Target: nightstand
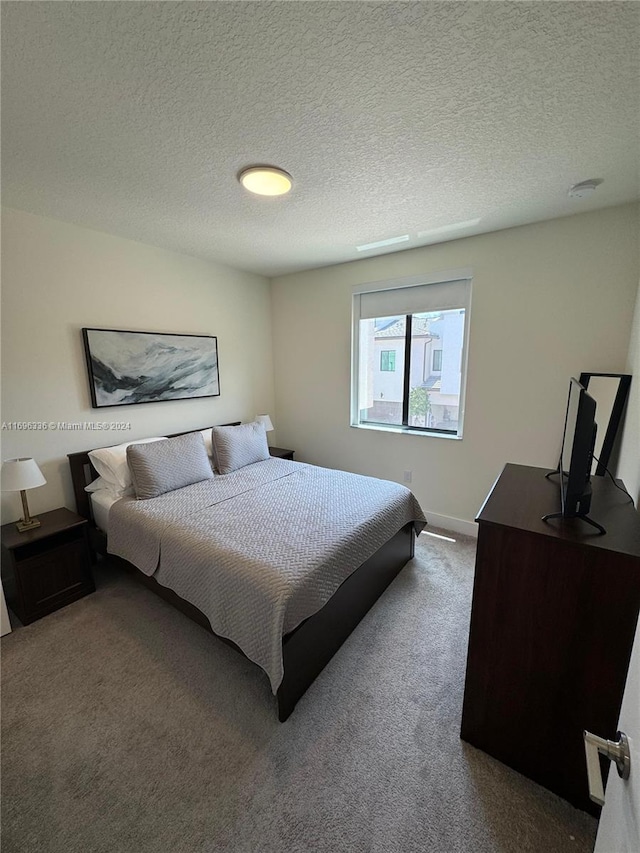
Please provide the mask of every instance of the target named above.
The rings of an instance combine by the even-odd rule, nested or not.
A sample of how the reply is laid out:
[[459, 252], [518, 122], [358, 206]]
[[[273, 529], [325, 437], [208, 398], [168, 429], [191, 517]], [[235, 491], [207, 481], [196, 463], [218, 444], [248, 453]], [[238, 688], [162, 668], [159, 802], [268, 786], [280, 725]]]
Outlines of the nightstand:
[[95, 587], [91, 571], [87, 535], [88, 521], [64, 507], [48, 512], [37, 514], [42, 526], [23, 533], [18, 532], [14, 522], [1, 526], [2, 566], [2, 580], [8, 605], [24, 624], [28, 624], [94, 591]]
[[294, 458], [294, 451], [289, 449], [272, 446], [269, 449], [271, 456], [284, 459], [293, 460]]

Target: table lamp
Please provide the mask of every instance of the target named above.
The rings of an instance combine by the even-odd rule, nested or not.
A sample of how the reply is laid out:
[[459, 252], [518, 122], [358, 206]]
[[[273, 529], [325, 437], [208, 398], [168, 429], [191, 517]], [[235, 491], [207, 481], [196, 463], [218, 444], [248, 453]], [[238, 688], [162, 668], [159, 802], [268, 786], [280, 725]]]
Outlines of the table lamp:
[[254, 417], [256, 421], [263, 424], [266, 432], [275, 430], [274, 429], [273, 425], [270, 418], [268, 414], [259, 414]]
[[34, 459], [30, 458], [18, 458], [4, 461], [2, 465], [1, 476], [1, 491], [20, 491], [22, 501], [24, 517], [17, 522], [16, 526], [19, 532], [24, 532], [40, 526], [40, 520], [30, 517], [26, 493], [27, 489], [34, 488], [45, 484], [46, 480]]

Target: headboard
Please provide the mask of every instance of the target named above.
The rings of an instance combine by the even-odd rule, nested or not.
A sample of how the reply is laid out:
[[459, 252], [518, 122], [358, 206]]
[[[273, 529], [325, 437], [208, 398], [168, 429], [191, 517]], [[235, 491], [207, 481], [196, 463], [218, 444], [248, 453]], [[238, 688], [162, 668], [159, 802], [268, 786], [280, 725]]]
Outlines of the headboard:
[[[89, 458], [90, 449], [79, 452], [68, 454], [77, 513], [83, 517], [92, 520], [92, 512], [90, 496], [84, 488], [99, 476]], [[190, 430], [169, 435], [165, 437], [172, 438], [200, 430]], [[223, 426], [233, 426], [240, 425], [240, 421], [223, 424]]]

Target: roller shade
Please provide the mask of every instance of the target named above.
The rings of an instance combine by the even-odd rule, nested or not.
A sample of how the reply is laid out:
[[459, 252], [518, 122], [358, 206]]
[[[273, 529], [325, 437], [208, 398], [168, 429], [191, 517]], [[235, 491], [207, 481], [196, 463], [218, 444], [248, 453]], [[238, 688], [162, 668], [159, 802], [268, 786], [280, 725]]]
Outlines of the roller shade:
[[463, 308], [468, 308], [470, 297], [470, 279], [462, 279], [452, 281], [376, 290], [359, 294], [360, 309], [358, 318], [363, 319]]

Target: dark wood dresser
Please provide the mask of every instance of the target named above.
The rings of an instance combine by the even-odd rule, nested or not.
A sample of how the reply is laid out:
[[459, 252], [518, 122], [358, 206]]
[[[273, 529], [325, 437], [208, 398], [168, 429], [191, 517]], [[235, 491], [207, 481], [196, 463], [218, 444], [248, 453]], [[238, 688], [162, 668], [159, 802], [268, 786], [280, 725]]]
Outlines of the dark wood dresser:
[[600, 808], [589, 799], [583, 741], [583, 729], [614, 740], [640, 605], [640, 518], [629, 498], [607, 478], [592, 477], [593, 495], [590, 516], [608, 530], [603, 537], [579, 519], [540, 520], [544, 514], [559, 510], [560, 497], [557, 479], [545, 479], [546, 469], [507, 464], [478, 514], [479, 530], [461, 732], [462, 738], [592, 814], [599, 815]]
[[28, 624], [94, 591], [95, 587], [91, 570], [87, 537], [88, 520], [65, 508], [61, 508], [48, 512], [37, 514], [42, 526], [26, 532], [18, 532], [14, 522], [1, 527], [2, 559], [2, 580], [8, 605], [24, 624]]

